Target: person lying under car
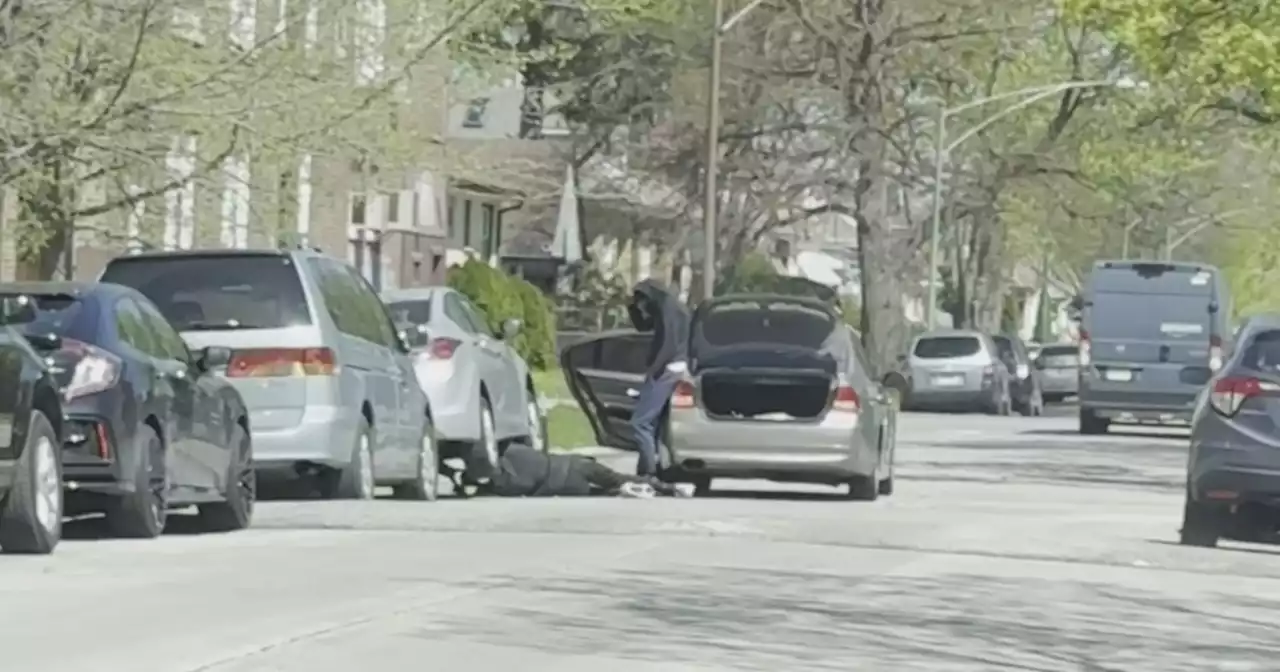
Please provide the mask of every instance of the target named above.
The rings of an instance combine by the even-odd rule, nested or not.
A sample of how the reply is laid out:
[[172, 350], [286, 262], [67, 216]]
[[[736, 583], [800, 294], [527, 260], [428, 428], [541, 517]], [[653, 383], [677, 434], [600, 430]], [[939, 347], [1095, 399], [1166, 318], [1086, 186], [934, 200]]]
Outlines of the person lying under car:
[[612, 469], [591, 458], [579, 455], [549, 454], [519, 443], [508, 446], [495, 467], [491, 466], [482, 448], [469, 454], [464, 471], [454, 473], [455, 492], [464, 496], [485, 495], [505, 497], [569, 497], [607, 495], [637, 498], [651, 498], [655, 496], [681, 496], [682, 492], [672, 485], [653, 478], [627, 475]]

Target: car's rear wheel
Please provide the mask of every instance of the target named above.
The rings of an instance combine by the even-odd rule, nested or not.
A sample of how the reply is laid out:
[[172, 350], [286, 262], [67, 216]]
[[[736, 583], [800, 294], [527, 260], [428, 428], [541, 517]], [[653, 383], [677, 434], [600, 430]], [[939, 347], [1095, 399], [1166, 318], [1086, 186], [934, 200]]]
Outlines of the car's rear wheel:
[[1100, 417], [1090, 410], [1082, 408], [1079, 412], [1079, 433], [1083, 435], [1098, 435], [1106, 433], [1109, 427], [1109, 421], [1105, 418]]
[[527, 402], [526, 409], [528, 432], [528, 438], [527, 445], [541, 452], [548, 452], [550, 448], [548, 430], [545, 415], [541, 408], [534, 390], [528, 390], [529, 398]]
[[704, 497], [710, 495], [712, 488], [712, 479], [709, 477], [698, 477], [693, 480], [694, 490], [694, 497]]
[[248, 433], [237, 424], [228, 443], [232, 458], [229, 468], [224, 501], [200, 505], [197, 510], [202, 527], [206, 530], [214, 532], [226, 532], [244, 529], [250, 525], [256, 500], [257, 488], [256, 474], [253, 463], [251, 442]]
[[877, 476], [873, 474], [869, 476], [858, 476], [851, 478], [847, 485], [848, 489], [846, 495], [847, 499], [855, 501], [875, 501], [880, 496], [880, 482]]
[[497, 436], [494, 417], [491, 404], [487, 398], [482, 397], [480, 413], [480, 446], [483, 450], [484, 458], [487, 462], [490, 469], [497, 469], [501, 456], [499, 443]]
[[394, 493], [397, 498], [421, 501], [435, 501], [438, 497], [439, 463], [434, 426], [428, 418], [425, 424], [418, 451], [416, 476], [413, 481], [397, 485], [394, 489]]
[[49, 554], [55, 549], [61, 538], [64, 508], [61, 461], [57, 445], [57, 436], [48, 418], [37, 410], [33, 410], [22, 455], [18, 462], [13, 485], [0, 512], [0, 550], [6, 553], [23, 554]]
[[374, 498], [376, 487], [373, 450], [374, 438], [373, 429], [367, 418], [362, 416], [353, 448], [351, 459], [346, 467], [323, 474], [321, 484], [321, 495], [327, 499], [346, 499], [369, 500]]
[[1185, 501], [1183, 522], [1180, 531], [1180, 543], [1184, 545], [1202, 547], [1215, 547], [1221, 537], [1229, 517], [1229, 513], [1221, 507], [1194, 501], [1188, 496]]
[[139, 426], [137, 448], [139, 452], [133, 480], [133, 490], [112, 500], [106, 512], [106, 522], [111, 531], [118, 537], [139, 539], [158, 537], [163, 533], [167, 518], [167, 494], [168, 486], [163, 442], [154, 428], [147, 424]]

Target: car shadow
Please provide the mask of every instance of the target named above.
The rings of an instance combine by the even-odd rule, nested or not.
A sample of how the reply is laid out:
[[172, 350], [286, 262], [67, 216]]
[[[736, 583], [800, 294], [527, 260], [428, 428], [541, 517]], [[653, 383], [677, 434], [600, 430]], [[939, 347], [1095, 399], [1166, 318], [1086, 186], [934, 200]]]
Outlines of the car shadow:
[[[1227, 546], [1219, 545], [1214, 548], [1205, 550], [1214, 550], [1246, 554], [1264, 555], [1273, 557], [1280, 556], [1280, 535], [1270, 541], [1262, 541], [1240, 542], [1233, 540], [1226, 540]], [[1146, 543], [1156, 545], [1182, 547], [1179, 542], [1166, 539], [1146, 539]], [[1241, 546], [1236, 544], [1249, 544], [1246, 546]]]
[[[1160, 433], [1142, 430], [1136, 431], [1109, 432], [1095, 437], [1126, 439], [1127, 438], [1165, 440], [1186, 440], [1189, 436], [1189, 431], [1184, 428], [1171, 427], [1169, 429], [1177, 433]], [[1084, 437], [1089, 435], [1082, 435], [1077, 429], [1034, 429], [1020, 431], [1019, 435], [1062, 436], [1075, 436]], [[1120, 426], [1119, 428], [1127, 430], [1132, 426]]]
[[[104, 517], [100, 515], [88, 515], [64, 521], [62, 537], [62, 541], [97, 541], [121, 539], [109, 529]], [[169, 515], [165, 522], [164, 536], [190, 536], [221, 533], [209, 531], [202, 526], [198, 517], [191, 513], [176, 512]]]
[[834, 489], [829, 492], [822, 492], [787, 490], [729, 489], [714, 490], [702, 495], [697, 495], [694, 499], [708, 499], [739, 500], [744, 499], [770, 501], [802, 501], [811, 502], [842, 501], [847, 500], [843, 492]]

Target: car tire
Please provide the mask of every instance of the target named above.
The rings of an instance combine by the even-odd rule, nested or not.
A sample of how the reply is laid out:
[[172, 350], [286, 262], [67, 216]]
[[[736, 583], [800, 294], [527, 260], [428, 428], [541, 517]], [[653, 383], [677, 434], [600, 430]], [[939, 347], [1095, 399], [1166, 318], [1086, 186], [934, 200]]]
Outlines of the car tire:
[[224, 501], [199, 505], [198, 515], [202, 529], [212, 532], [230, 532], [248, 528], [252, 520], [257, 494], [257, 481], [254, 467], [251, 441], [245, 429], [237, 424], [228, 442], [228, 448], [233, 457], [229, 466]]
[[327, 499], [370, 500], [374, 498], [376, 487], [376, 480], [374, 476], [374, 431], [367, 418], [362, 417], [357, 431], [350, 461], [344, 468], [327, 472], [322, 476], [321, 491], [322, 496]]
[[126, 494], [113, 498], [106, 511], [106, 524], [115, 536], [123, 538], [146, 539], [158, 537], [163, 533], [167, 518], [167, 479], [164, 444], [156, 430], [148, 424], [142, 424], [138, 430], [138, 458], [133, 480], [133, 490]]
[[710, 495], [712, 491], [712, 478], [708, 477], [700, 477], [693, 480], [694, 490], [694, 497], [706, 497]]
[[878, 495], [883, 496], [891, 496], [894, 492], [894, 477], [892, 476], [887, 477], [887, 478], [880, 480], [877, 487]]
[[1210, 548], [1215, 547], [1222, 536], [1223, 529], [1228, 515], [1221, 508], [1193, 501], [1189, 496], [1185, 499], [1183, 521], [1180, 531], [1179, 543], [1183, 545]]
[[876, 501], [880, 494], [880, 482], [877, 475], [873, 473], [872, 475], [866, 476], [856, 476], [850, 479], [847, 483], [847, 488], [846, 499], [853, 501], [863, 501], [867, 502]]
[[417, 469], [415, 479], [406, 483], [398, 484], [394, 489], [395, 498], [419, 501], [436, 501], [438, 495], [439, 473], [439, 463], [438, 444], [433, 423], [427, 418], [420, 441], [417, 462]]
[[528, 389], [529, 399], [526, 406], [526, 420], [529, 430], [526, 445], [546, 453], [550, 452], [549, 434], [546, 415], [539, 405], [536, 393], [533, 389]]
[[1079, 433], [1083, 435], [1098, 435], [1106, 433], [1110, 424], [1108, 420], [1099, 417], [1094, 413], [1087, 409], [1081, 408], [1079, 411]]
[[488, 467], [492, 470], [497, 470], [501, 457], [500, 443], [497, 438], [495, 421], [491, 404], [487, 398], [481, 396], [480, 405], [480, 438], [477, 446], [483, 450], [483, 455]]
[[62, 469], [58, 438], [48, 418], [38, 410], [32, 410], [22, 455], [18, 462], [13, 484], [0, 512], [0, 551], [12, 554], [48, 554], [53, 552], [61, 539], [64, 508], [63, 503]]

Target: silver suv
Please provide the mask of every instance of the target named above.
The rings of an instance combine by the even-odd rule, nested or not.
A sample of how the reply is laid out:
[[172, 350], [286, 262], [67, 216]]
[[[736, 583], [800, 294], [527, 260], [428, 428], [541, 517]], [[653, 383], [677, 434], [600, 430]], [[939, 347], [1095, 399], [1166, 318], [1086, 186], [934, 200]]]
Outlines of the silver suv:
[[239, 390], [249, 411], [256, 469], [264, 476], [287, 475], [314, 478], [323, 496], [331, 498], [371, 499], [376, 485], [393, 485], [399, 497], [435, 500], [438, 462], [427, 400], [419, 387], [410, 358], [375, 290], [349, 265], [310, 249], [279, 250], [210, 250], [151, 253], [114, 258], [99, 280], [132, 287], [151, 299], [194, 349], [214, 345], [232, 347], [234, 355], [222, 374]]

